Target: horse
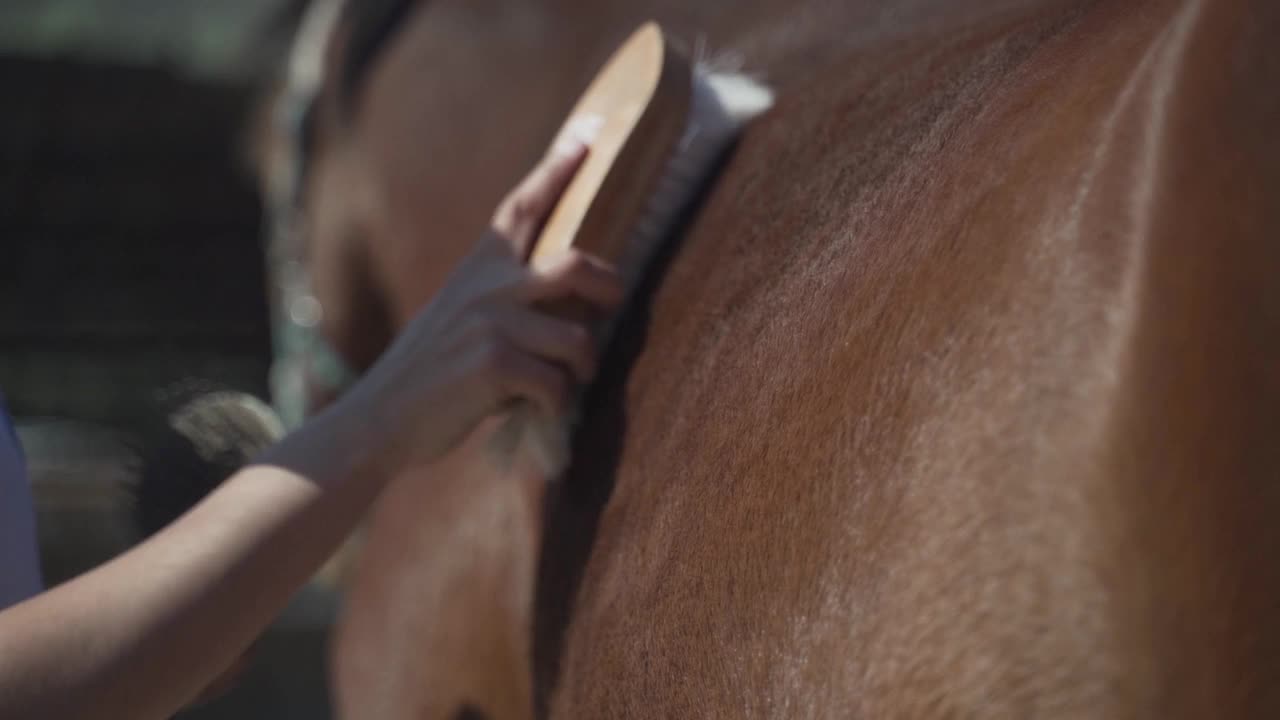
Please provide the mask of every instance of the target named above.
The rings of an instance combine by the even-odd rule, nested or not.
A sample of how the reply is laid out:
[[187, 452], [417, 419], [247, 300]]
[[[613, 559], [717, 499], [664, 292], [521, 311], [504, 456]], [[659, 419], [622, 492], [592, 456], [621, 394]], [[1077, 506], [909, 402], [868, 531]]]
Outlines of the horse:
[[396, 479], [371, 515], [333, 656], [338, 707], [345, 717], [1026, 717], [1275, 717], [1280, 714], [1280, 380], [1280, 136], [1280, 5], [1266, 0], [909, 0], [573, 1], [359, 2], [335, 21], [317, 79], [299, 192], [312, 276], [327, 338], [358, 369], [433, 295], [507, 190], [538, 155], [595, 67], [640, 20], [656, 18], [677, 37], [739, 58], [777, 92], [778, 105], [751, 125], [652, 269], [619, 324], [600, 377], [586, 395], [571, 468], [560, 480], [500, 472], [476, 460], [484, 429], [447, 460]]

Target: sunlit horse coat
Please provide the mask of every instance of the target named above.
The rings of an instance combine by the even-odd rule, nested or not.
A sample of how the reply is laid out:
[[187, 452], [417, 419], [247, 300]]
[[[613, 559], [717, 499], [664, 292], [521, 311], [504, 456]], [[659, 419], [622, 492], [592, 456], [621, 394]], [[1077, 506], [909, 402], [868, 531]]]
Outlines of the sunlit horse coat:
[[355, 32], [335, 35], [305, 196], [314, 276], [329, 336], [359, 364], [385, 342], [362, 319], [388, 316], [394, 328], [429, 299], [503, 194], [533, 161], [600, 59], [638, 22], [653, 15], [678, 34], [739, 57], [778, 91], [778, 107], [754, 124], [631, 308], [588, 404], [572, 470], [544, 499], [537, 479], [501, 477], [467, 452], [396, 482], [375, 512], [335, 654], [339, 702], [347, 717], [862, 717], [1280, 717], [1280, 116], [1280, 4], [1269, 0], [910, 0], [570, 1], [436, 0], [407, 15], [362, 78], [350, 120], [339, 120], [337, 70]]

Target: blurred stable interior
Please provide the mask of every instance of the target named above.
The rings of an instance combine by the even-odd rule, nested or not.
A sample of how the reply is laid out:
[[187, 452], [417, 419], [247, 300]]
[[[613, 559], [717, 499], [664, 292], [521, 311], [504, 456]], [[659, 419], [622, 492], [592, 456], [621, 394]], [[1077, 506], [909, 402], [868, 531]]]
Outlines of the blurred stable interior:
[[[107, 559], [135, 540], [129, 521], [131, 442], [159, 392], [181, 381], [197, 380], [266, 397], [270, 344], [260, 210], [245, 164], [244, 136], [249, 104], [287, 41], [286, 2], [259, 0], [4, 0], [0, 7], [0, 230], [0, 386], [19, 425], [35, 484], [47, 582], [54, 584]], [[234, 694], [183, 718], [327, 718], [323, 684], [324, 638], [334, 603], [325, 591], [314, 587], [301, 596], [262, 643], [253, 673]]]

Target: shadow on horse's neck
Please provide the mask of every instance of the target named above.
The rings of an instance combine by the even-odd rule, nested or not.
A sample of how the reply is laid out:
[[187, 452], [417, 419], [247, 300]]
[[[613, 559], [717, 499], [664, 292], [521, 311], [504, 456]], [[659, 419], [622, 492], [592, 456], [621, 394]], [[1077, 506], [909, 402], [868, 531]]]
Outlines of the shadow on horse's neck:
[[[614, 490], [627, 431], [626, 389], [631, 372], [645, 345], [651, 322], [651, 303], [670, 266], [681, 250], [686, 232], [714, 183], [710, 183], [698, 191], [664, 243], [655, 252], [621, 316], [603, 358], [600, 375], [584, 397], [582, 421], [573, 441], [573, 461], [564, 478], [547, 493], [544, 509], [544, 532], [535, 593], [533, 667], [536, 717], [547, 717], [551, 696], [558, 683], [564, 636], [572, 615], [574, 603], [597, 536], [600, 518]], [[716, 177], [734, 151], [731, 147], [711, 176]]]

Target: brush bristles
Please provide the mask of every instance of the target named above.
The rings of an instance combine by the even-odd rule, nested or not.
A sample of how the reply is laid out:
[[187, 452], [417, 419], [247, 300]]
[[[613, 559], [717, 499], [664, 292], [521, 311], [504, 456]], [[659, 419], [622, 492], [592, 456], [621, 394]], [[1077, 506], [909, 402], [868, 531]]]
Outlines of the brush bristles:
[[707, 64], [699, 63], [694, 69], [690, 117], [674, 154], [668, 161], [627, 243], [628, 254], [620, 263], [632, 285], [642, 276], [652, 255], [668, 237], [690, 203], [710, 180], [720, 158], [736, 138], [745, 124], [772, 106], [773, 94], [768, 88], [746, 74], [715, 72]]
[[[751, 77], [737, 72], [718, 72], [707, 62], [697, 62], [694, 67], [690, 116], [683, 135], [629, 237], [626, 254], [617, 262], [632, 290], [642, 277], [655, 253], [668, 238], [691, 203], [711, 179], [721, 157], [729, 148], [747, 122], [769, 109], [775, 100], [772, 91]], [[551, 418], [527, 411], [504, 424], [492, 446], [508, 468], [517, 453], [525, 453], [546, 478], [558, 477], [567, 467], [570, 459], [570, 437], [577, 418]], [[599, 334], [602, 342], [607, 343], [612, 327]]]

